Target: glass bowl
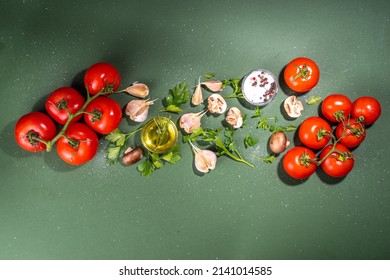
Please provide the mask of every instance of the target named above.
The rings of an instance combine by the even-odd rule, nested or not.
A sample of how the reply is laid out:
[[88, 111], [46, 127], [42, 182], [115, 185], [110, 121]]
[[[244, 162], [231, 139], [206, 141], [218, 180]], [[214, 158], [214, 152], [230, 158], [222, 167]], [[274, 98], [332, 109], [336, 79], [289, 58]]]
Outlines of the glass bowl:
[[144, 147], [151, 152], [155, 153], [162, 154], [166, 153], [174, 147], [177, 142], [178, 138], [178, 131], [176, 126], [173, 121], [166, 117], [155, 117], [147, 122], [144, 126], [141, 131], [141, 140]]
[[253, 105], [258, 106], [264, 106], [268, 104], [274, 100], [279, 89], [278, 83], [276, 78], [274, 74], [267, 70], [263, 69], [258, 69], [252, 71], [245, 76], [242, 81], [242, 91], [243, 95], [247, 102]]

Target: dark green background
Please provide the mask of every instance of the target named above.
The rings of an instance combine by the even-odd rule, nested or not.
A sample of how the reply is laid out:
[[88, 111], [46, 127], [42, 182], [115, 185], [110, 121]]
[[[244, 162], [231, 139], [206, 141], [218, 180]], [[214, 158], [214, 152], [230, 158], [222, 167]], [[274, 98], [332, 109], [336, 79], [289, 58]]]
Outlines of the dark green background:
[[[388, 129], [389, 89], [390, 1], [380, 1], [167, 1], [2, 1], [0, 5], [0, 77], [1, 81], [0, 124], [0, 259], [388, 259], [390, 255], [390, 209]], [[56, 152], [31, 154], [18, 147], [13, 138], [14, 126], [19, 117], [33, 110], [42, 110], [46, 96], [58, 87], [73, 86], [79, 89], [85, 69], [98, 61], [107, 61], [116, 66], [122, 75], [122, 88], [138, 80], [150, 85], [152, 98], [161, 98], [149, 113], [156, 116], [162, 99], [175, 84], [185, 80], [192, 88], [200, 75], [211, 72], [221, 79], [239, 77], [256, 68], [265, 68], [278, 75], [289, 61], [298, 56], [312, 57], [321, 68], [321, 80], [313, 91], [301, 97], [302, 101], [312, 95], [324, 97], [330, 93], [341, 92], [353, 99], [362, 95], [372, 95], [381, 102], [383, 112], [379, 121], [369, 128], [365, 142], [354, 151], [356, 158], [354, 170], [343, 180], [329, 180], [320, 171], [302, 183], [289, 180], [280, 168], [280, 157], [269, 166], [251, 156], [267, 156], [266, 144], [270, 133], [255, 128], [258, 120], [248, 118], [246, 127], [238, 131], [236, 137], [239, 149], [245, 157], [256, 165], [253, 169], [224, 157], [219, 158], [216, 170], [204, 176], [198, 176], [193, 169], [193, 155], [188, 145], [182, 145], [182, 160], [175, 166], [167, 165], [148, 178], [141, 177], [135, 167], [107, 166], [104, 156], [105, 140], [101, 140], [99, 152], [95, 159], [81, 167], [68, 166], [57, 157]], [[286, 121], [282, 115], [279, 107], [287, 95], [281, 90], [274, 102], [262, 110], [263, 116], [278, 117], [281, 125], [298, 125], [306, 116], [317, 115], [318, 105], [306, 106], [303, 115], [295, 121]], [[241, 139], [248, 133], [260, 140], [256, 147], [245, 150]], [[206, 117], [203, 126], [217, 128], [222, 118]], [[228, 99], [229, 106], [238, 105], [249, 117], [254, 113], [234, 99]], [[130, 131], [137, 126], [125, 119], [121, 124], [121, 130]], [[133, 98], [126, 94], [112, 97], [124, 105]], [[199, 110], [186, 106], [186, 112]], [[288, 133], [289, 138], [294, 139], [294, 133]]]

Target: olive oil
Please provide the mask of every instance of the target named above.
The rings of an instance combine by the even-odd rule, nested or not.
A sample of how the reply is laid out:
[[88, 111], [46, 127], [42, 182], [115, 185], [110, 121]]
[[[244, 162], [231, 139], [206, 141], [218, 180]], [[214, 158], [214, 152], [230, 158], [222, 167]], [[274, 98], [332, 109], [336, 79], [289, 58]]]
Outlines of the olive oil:
[[176, 126], [169, 118], [163, 117], [155, 117], [147, 122], [142, 129], [141, 136], [141, 140], [143, 144], [146, 149], [152, 152], [161, 154], [167, 152], [177, 143], [178, 137], [178, 131]]

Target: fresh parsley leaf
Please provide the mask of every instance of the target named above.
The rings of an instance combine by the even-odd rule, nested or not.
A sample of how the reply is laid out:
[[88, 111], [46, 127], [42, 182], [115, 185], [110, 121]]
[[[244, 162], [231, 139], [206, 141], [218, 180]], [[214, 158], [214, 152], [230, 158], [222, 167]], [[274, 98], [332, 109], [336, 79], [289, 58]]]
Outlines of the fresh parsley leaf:
[[275, 160], [275, 155], [268, 155], [267, 157], [263, 158], [260, 159], [265, 163], [270, 164], [274, 162]]
[[260, 107], [256, 107], [254, 115], [253, 114], [252, 118], [258, 117], [261, 117], [261, 112]]
[[142, 127], [137, 129], [136, 130], [126, 134], [121, 132], [118, 128], [106, 135], [104, 139], [108, 141], [109, 142], [106, 149], [106, 159], [109, 164], [113, 164], [117, 162], [123, 149], [125, 148], [126, 142], [131, 136], [137, 132], [142, 129]]
[[309, 105], [314, 105], [319, 103], [322, 98], [323, 97], [316, 96], [318, 97], [314, 96], [310, 96], [310, 98], [305, 102]]
[[226, 79], [222, 80], [222, 88], [229, 86], [233, 89], [233, 92], [229, 95], [224, 97], [227, 98], [244, 98], [241, 87], [240, 80], [239, 78], [233, 78], [231, 79]]
[[252, 147], [258, 143], [258, 141], [259, 140], [255, 139], [248, 134], [248, 135], [245, 136], [244, 140], [244, 144], [246, 148], [251, 147]]
[[140, 172], [142, 176], [151, 176], [154, 171], [163, 167], [165, 162], [167, 162], [171, 164], [175, 164], [181, 159], [180, 152], [180, 147], [177, 143], [173, 148], [166, 153], [162, 154], [155, 153], [151, 152], [148, 153], [148, 156], [145, 161], [140, 164], [137, 168]]
[[211, 73], [207, 73], [203, 76], [207, 79], [210, 79], [215, 77], [215, 75]]
[[171, 89], [167, 97], [164, 98], [165, 107], [160, 111], [164, 112], [168, 112], [177, 113], [182, 112], [181, 105], [187, 103], [190, 99], [190, 92], [188, 88], [188, 86], [186, 82], [182, 82], [177, 85], [173, 88]]

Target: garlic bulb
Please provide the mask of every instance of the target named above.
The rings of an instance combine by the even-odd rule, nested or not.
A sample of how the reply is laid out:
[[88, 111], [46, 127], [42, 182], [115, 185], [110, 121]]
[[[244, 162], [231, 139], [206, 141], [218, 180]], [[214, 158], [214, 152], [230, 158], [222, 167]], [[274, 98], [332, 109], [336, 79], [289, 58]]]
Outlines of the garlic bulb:
[[196, 87], [194, 92], [192, 96], [191, 103], [196, 106], [200, 105], [203, 101], [202, 89], [201, 87], [200, 78], [198, 84]]
[[232, 107], [228, 110], [227, 114], [226, 119], [225, 117], [226, 122], [234, 128], [240, 128], [243, 124], [243, 119], [241, 111], [236, 107]]
[[207, 173], [211, 170], [215, 169], [217, 160], [217, 156], [216, 155], [213, 151], [209, 150], [204, 150], [197, 147], [190, 142], [190, 143], [195, 155], [194, 160], [195, 166], [197, 170], [203, 173]]
[[221, 81], [217, 80], [210, 80], [208, 81], [202, 82], [201, 85], [203, 85], [207, 87], [210, 91], [214, 92], [218, 92], [222, 91], [223, 87], [223, 83]]
[[149, 93], [149, 89], [147, 85], [142, 83], [134, 82], [132, 85], [123, 90], [125, 92], [133, 96], [141, 98], [145, 98], [147, 97]]
[[148, 116], [148, 113], [150, 105], [155, 104], [153, 103], [157, 99], [149, 101], [150, 100], [133, 100], [128, 103], [126, 107], [125, 113], [130, 117], [130, 119], [136, 122], [142, 122], [146, 120]]
[[296, 96], [293, 95], [289, 97], [284, 101], [284, 107], [286, 112], [290, 117], [295, 118], [299, 117], [301, 115], [301, 111], [304, 109], [302, 104], [301, 101], [298, 100]]
[[227, 108], [227, 106], [226, 102], [222, 96], [218, 94], [213, 94], [208, 97], [208, 110], [213, 114], [221, 114], [225, 112]]
[[201, 125], [201, 119], [203, 116], [207, 111], [202, 111], [198, 113], [190, 113], [184, 114], [181, 116], [179, 124], [182, 129], [187, 133], [191, 134], [194, 130], [198, 129]]

